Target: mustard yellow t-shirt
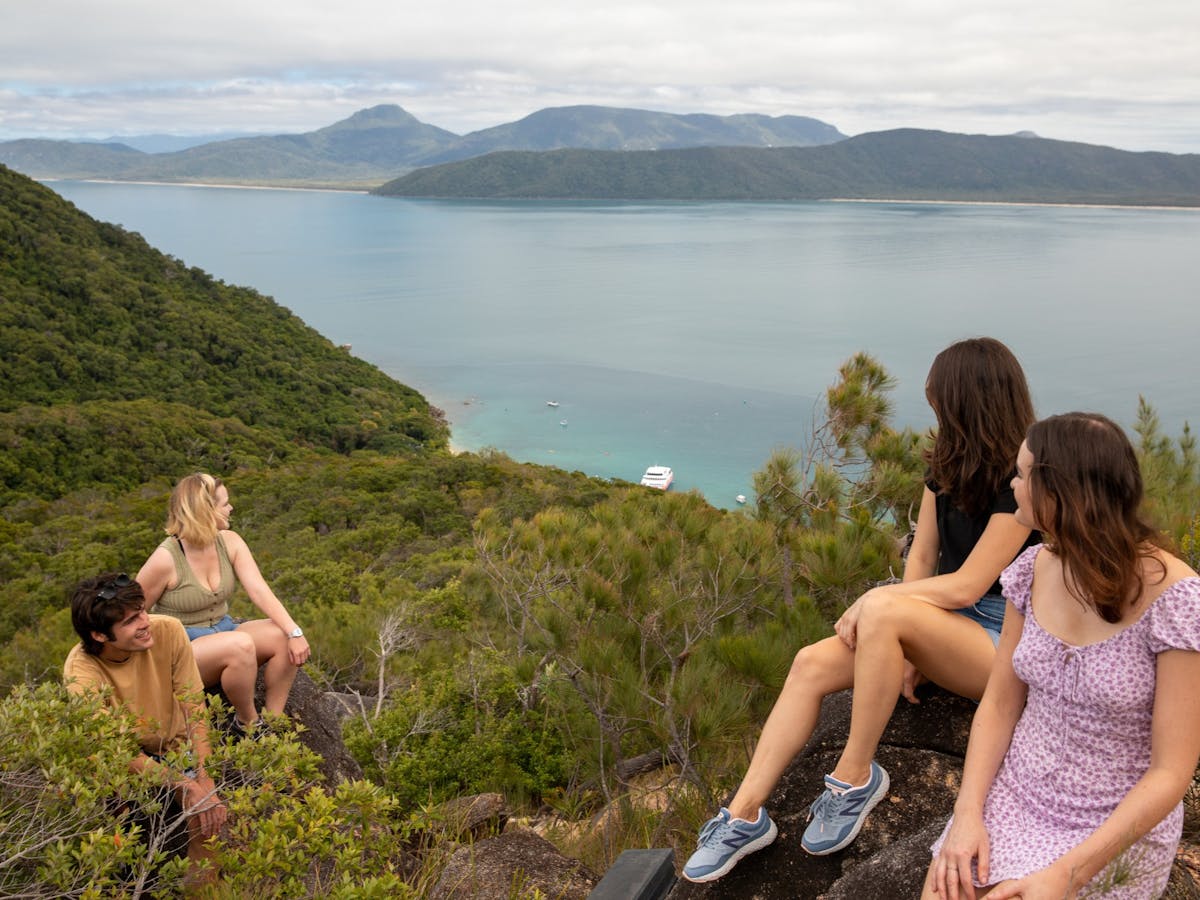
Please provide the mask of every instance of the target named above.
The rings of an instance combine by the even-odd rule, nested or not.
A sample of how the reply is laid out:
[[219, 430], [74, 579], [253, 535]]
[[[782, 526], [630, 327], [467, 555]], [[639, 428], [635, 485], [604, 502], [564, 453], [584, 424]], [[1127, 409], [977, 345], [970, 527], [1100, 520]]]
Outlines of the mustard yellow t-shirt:
[[72, 648], [64, 664], [64, 678], [68, 691], [79, 694], [111, 686], [110, 704], [126, 706], [137, 715], [139, 743], [145, 752], [160, 755], [179, 748], [187, 736], [187, 724], [180, 698], [190, 697], [202, 702], [202, 681], [184, 628], [178, 620], [168, 616], [150, 615], [150, 626], [154, 641], [150, 649], [133, 653], [128, 660], [121, 662], [107, 661], [85, 652], [81, 643]]

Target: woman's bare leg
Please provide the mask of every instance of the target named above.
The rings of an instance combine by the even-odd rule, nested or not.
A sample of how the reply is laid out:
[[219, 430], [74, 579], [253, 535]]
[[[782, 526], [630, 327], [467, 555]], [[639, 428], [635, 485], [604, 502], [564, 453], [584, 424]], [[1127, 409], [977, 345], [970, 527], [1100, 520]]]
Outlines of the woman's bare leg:
[[292, 663], [288, 653], [287, 638], [275, 623], [265, 619], [245, 622], [238, 626], [238, 632], [249, 636], [253, 640], [258, 666], [264, 666], [265, 697], [263, 707], [264, 711], [276, 714], [282, 714], [298, 670]]
[[996, 651], [989, 635], [979, 624], [958, 614], [934, 606], [914, 597], [890, 597], [867, 602], [859, 619], [854, 665], [854, 694], [849, 738], [832, 776], [851, 785], [864, 785], [870, 777], [870, 764], [901, 692], [905, 657], [928, 679], [953, 692], [976, 700], [982, 696]]
[[764, 726], [746, 774], [728, 808], [733, 816], [753, 821], [790, 762], [808, 741], [817, 722], [822, 699], [829, 694], [853, 686], [855, 674], [855, 653], [839, 638], [831, 637], [802, 648], [796, 655], [784, 686]]
[[204, 635], [191, 642], [192, 647], [202, 681], [206, 687], [219, 686], [233, 707], [238, 720], [245, 724], [250, 724], [258, 720], [258, 714], [254, 701], [254, 690], [258, 667], [254, 643], [250, 636], [236, 631]]

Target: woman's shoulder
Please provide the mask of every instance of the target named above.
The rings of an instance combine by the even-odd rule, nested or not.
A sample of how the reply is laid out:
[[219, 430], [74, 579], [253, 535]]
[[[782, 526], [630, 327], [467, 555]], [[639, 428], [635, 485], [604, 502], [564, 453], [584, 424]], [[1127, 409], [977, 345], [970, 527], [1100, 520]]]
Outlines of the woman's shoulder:
[[1197, 572], [1185, 561], [1166, 551], [1159, 551], [1157, 556], [1165, 567], [1165, 579], [1168, 583], [1183, 580], [1200, 578]]
[[1004, 569], [1000, 576], [1003, 597], [1013, 602], [1023, 613], [1030, 595], [1036, 569], [1043, 545], [1039, 543], [1025, 549]]
[[219, 546], [223, 547], [225, 551], [231, 559], [243, 550], [248, 550], [246, 542], [239, 534], [229, 529], [222, 529], [217, 532], [216, 540]]
[[1166, 552], [1161, 552], [1155, 556], [1165, 567], [1162, 579], [1155, 587], [1159, 588], [1142, 620], [1148, 624], [1152, 648], [1156, 653], [1169, 649], [1181, 649], [1200, 651], [1200, 576], [1185, 562]]
[[1175, 598], [1186, 598], [1187, 602], [1200, 602], [1200, 575], [1185, 562], [1163, 551], [1154, 557], [1163, 567], [1162, 576], [1158, 579], [1148, 579], [1147, 587], [1151, 595], [1151, 605], [1157, 605], [1161, 600]]

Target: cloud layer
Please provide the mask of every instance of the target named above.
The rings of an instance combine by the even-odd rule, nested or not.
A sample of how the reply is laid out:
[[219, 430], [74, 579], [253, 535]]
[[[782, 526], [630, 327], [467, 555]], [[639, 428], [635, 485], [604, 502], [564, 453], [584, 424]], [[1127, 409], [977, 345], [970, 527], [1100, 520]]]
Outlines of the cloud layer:
[[795, 114], [821, 118], [849, 134], [905, 126], [997, 134], [1029, 129], [1045, 136], [1136, 149], [1200, 152], [1200, 4], [1192, 0], [1147, 0], [1139, 5], [1076, 0], [786, 0], [620, 0], [600, 5], [579, 0], [530, 0], [509, 4], [464, 0], [427, 4], [373, 0], [273, 0], [171, 4], [141, 0], [11, 0], [0, 29], [0, 139], [28, 136], [87, 137], [140, 133], [289, 132], [313, 130], [377, 103], [399, 103], [423, 121], [460, 133], [515, 120], [543, 107], [587, 103], [685, 112]]

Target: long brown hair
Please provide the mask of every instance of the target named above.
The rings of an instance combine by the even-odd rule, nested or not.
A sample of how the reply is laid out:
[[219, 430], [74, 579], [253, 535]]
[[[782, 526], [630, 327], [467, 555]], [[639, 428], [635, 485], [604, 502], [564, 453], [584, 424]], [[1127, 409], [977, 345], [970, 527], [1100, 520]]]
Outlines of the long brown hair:
[[934, 360], [926, 382], [926, 395], [938, 421], [933, 446], [924, 454], [932, 479], [955, 506], [974, 516], [986, 511], [998, 492], [1010, 480], [1019, 447], [1035, 417], [1025, 374], [1013, 353], [1000, 341], [987, 337], [962, 340], [944, 349]]
[[1031, 426], [1025, 442], [1034, 459], [1028, 478], [1033, 513], [1047, 545], [1062, 561], [1070, 593], [1109, 623], [1119, 622], [1128, 600], [1139, 595], [1144, 587], [1142, 559], [1154, 558], [1156, 549], [1166, 541], [1141, 515], [1143, 484], [1136, 454], [1123, 429], [1101, 414], [1074, 412], [1047, 418]]

